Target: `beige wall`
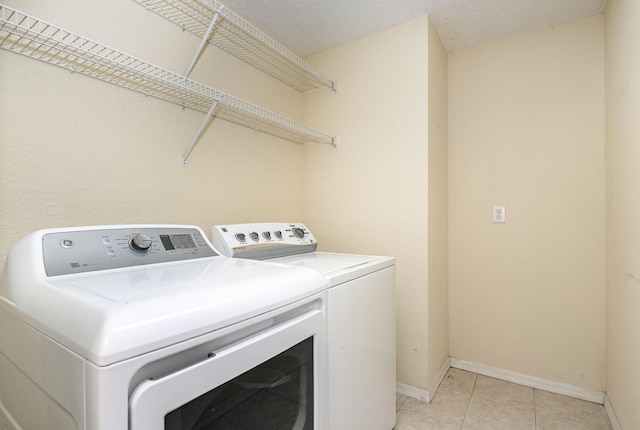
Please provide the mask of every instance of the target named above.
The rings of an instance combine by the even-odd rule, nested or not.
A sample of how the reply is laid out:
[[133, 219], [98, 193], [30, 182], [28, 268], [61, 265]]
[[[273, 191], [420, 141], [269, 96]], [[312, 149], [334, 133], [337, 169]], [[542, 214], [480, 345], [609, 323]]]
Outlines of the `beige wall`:
[[640, 125], [640, 25], [640, 3], [636, 0], [609, 0], [605, 14], [606, 66], [607, 159], [607, 393], [622, 430], [640, 429], [640, 410], [637, 403], [640, 398], [640, 246]]
[[[215, 119], [183, 168], [180, 164], [182, 155], [204, 118], [204, 114], [189, 110], [0, 49], [0, 269], [9, 247], [24, 235], [39, 228], [81, 225], [127, 223], [191, 223], [199, 225], [209, 234], [212, 224], [269, 220], [303, 220], [302, 146], [220, 120]], [[54, 3], [34, 0], [10, 0], [5, 4], [178, 73], [185, 70], [200, 40], [130, 0], [92, 1], [90, 7], [82, 0], [62, 0]], [[304, 111], [302, 94], [211, 46], [206, 50], [191, 76], [196, 80], [292, 118], [302, 120]]]
[[[450, 336], [452, 357], [570, 385], [603, 391], [605, 387], [605, 288], [604, 149], [604, 83], [603, 17], [598, 16], [454, 53], [449, 58], [449, 84]], [[492, 205], [506, 205], [506, 224], [492, 224]]]
[[[439, 190], [428, 188], [431, 172], [429, 139], [433, 136], [439, 140], [434, 162], [447, 158], [443, 153], [446, 136], [446, 101], [440, 92], [431, 99], [431, 85], [446, 81], [441, 72], [447, 66], [440, 63], [437, 76], [430, 76], [430, 69], [447, 58], [443, 55], [430, 57], [429, 46], [439, 44], [430, 30], [427, 16], [313, 56], [309, 60], [339, 82], [339, 90], [334, 96], [315, 91], [307, 93], [306, 122], [319, 128], [333, 126], [339, 138], [339, 149], [310, 146], [305, 147], [305, 190], [308, 196], [305, 206], [305, 219], [317, 236], [321, 249], [334, 251], [391, 255], [397, 257], [397, 277], [396, 281], [398, 381], [422, 389], [428, 389], [434, 376], [429, 373], [431, 352], [429, 322], [430, 305], [428, 235], [428, 218], [431, 214], [427, 200], [431, 191], [446, 201], [446, 185], [442, 184]], [[445, 269], [433, 276], [439, 281], [446, 282]], [[435, 318], [442, 319], [446, 303], [441, 303]], [[440, 166], [434, 177], [445, 176], [446, 166]], [[446, 224], [440, 209], [435, 224]], [[438, 236], [446, 249], [446, 234]], [[438, 129], [431, 131], [436, 117]], [[438, 113], [431, 120], [430, 111]]]

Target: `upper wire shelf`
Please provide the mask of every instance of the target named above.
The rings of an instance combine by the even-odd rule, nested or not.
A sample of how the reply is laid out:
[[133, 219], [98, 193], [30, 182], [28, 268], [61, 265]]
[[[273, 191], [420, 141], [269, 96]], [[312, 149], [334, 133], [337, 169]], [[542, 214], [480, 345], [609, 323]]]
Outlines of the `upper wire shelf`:
[[313, 142], [337, 144], [336, 138], [200, 83], [93, 41], [1, 4], [0, 5], [0, 48], [55, 65], [85, 75], [189, 108], [298, 143]]
[[[337, 91], [337, 83], [321, 73], [294, 53], [280, 44], [237, 14], [215, 0], [133, 0], [184, 29], [213, 44], [290, 86], [300, 91], [327, 86]], [[210, 32], [210, 24], [215, 21], [215, 29]]]

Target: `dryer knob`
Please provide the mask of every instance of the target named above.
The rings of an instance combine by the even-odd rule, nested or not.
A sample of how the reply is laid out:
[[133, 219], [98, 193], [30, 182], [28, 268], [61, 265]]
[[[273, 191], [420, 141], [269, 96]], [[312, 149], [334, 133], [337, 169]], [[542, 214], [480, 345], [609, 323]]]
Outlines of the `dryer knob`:
[[148, 251], [152, 245], [152, 241], [150, 237], [146, 234], [138, 233], [133, 236], [129, 242], [129, 247], [133, 250], [137, 252], [141, 252], [143, 253]]
[[300, 239], [304, 238], [304, 230], [300, 228], [293, 228], [292, 231], [293, 235], [297, 238]]

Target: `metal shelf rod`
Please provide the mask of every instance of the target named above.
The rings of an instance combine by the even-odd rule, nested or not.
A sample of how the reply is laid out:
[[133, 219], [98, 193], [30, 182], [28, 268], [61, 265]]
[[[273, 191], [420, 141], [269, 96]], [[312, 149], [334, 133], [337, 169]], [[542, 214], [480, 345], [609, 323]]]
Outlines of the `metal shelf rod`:
[[218, 101], [214, 101], [206, 115], [203, 121], [192, 142], [183, 155], [182, 160], [182, 166], [186, 167], [188, 158], [202, 135], [206, 127], [213, 115], [215, 108], [217, 107]]
[[184, 77], [188, 77], [193, 69], [199, 58], [214, 28], [215, 24], [219, 17], [219, 12], [216, 12], [212, 19], [210, 24], [205, 35], [202, 39], [191, 62], [188, 67]]

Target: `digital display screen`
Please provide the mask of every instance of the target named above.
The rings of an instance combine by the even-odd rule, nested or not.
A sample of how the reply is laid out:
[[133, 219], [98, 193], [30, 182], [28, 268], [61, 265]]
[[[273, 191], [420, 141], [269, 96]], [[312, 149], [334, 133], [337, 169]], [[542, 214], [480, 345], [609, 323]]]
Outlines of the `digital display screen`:
[[189, 234], [180, 234], [176, 235], [160, 235], [160, 239], [166, 251], [185, 249], [192, 249], [197, 247], [194, 241], [192, 236]]

